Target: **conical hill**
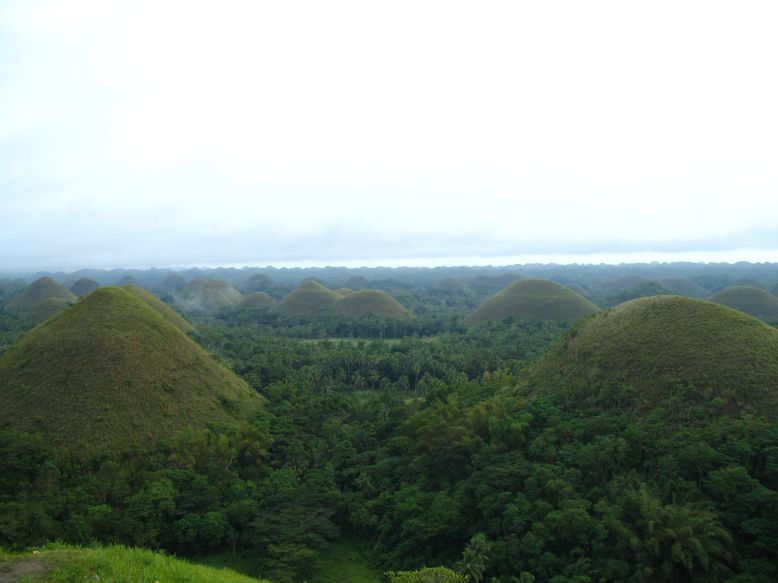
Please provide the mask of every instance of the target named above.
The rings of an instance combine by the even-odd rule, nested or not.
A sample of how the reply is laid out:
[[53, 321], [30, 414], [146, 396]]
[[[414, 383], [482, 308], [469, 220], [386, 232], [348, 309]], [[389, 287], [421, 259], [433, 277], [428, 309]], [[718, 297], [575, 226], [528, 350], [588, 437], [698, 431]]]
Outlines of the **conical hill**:
[[557, 342], [530, 370], [527, 377], [530, 390], [539, 393], [548, 393], [563, 397], [567, 406], [581, 408], [617, 409], [638, 412], [664, 407], [666, 413], [697, 406], [703, 411], [717, 408], [727, 412], [745, 411], [774, 417], [778, 411], [778, 330], [740, 312], [709, 302], [676, 296], [662, 296], [637, 299], [600, 313], [576, 325]]
[[237, 305], [243, 300], [243, 295], [227, 282], [203, 277], [199, 277], [191, 282], [182, 290], [181, 295], [183, 306], [186, 310], [213, 312], [225, 307]]
[[47, 300], [60, 299], [67, 303], [78, 299], [72, 292], [50, 277], [42, 277], [24, 288], [7, 304], [6, 309], [13, 311], [31, 310]]
[[346, 316], [374, 316], [396, 318], [405, 318], [410, 316], [409, 311], [386, 291], [366, 289], [354, 292], [339, 299], [334, 305], [335, 313]]
[[149, 292], [137, 286], [131, 285], [127, 285], [122, 288], [154, 309], [164, 318], [183, 332], [186, 333], [196, 330], [191, 324], [170, 306]]
[[99, 283], [93, 279], [86, 277], [82, 277], [71, 286], [70, 291], [78, 297], [84, 297], [99, 287], [101, 287]]
[[253, 414], [261, 399], [244, 382], [217, 362], [192, 340], [131, 290], [111, 286], [101, 288], [26, 334], [0, 358], [0, 423], [14, 429], [42, 433], [48, 442], [66, 452], [83, 455], [134, 447], [147, 447], [189, 426], [205, 426], [210, 422], [233, 422]]
[[748, 286], [730, 286], [712, 296], [710, 301], [736, 309], [771, 324], [778, 324], [778, 298], [762, 289]]
[[302, 315], [309, 315], [318, 314], [330, 311], [341, 297], [338, 293], [313, 280], [309, 280], [304, 282], [287, 295], [279, 304], [277, 308], [280, 313], [293, 316]]
[[476, 325], [489, 321], [501, 321], [507, 318], [518, 320], [568, 322], [574, 322], [598, 311], [598, 307], [581, 295], [560, 284], [548, 280], [538, 279], [524, 279], [510, 285], [488, 299], [468, 317], [467, 324]]
[[240, 304], [241, 307], [260, 309], [270, 309], [275, 305], [275, 301], [271, 296], [264, 292], [253, 292], [246, 295]]

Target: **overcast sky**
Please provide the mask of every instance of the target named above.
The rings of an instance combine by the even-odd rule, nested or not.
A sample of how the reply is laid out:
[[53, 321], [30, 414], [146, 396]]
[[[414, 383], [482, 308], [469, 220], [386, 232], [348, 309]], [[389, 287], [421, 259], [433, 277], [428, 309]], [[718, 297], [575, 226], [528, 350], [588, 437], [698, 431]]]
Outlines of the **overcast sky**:
[[493, 263], [581, 257], [778, 260], [778, 2], [594, 2], [378, 2], [82, 1], [0, 1], [0, 270], [89, 267], [242, 264], [344, 265]]

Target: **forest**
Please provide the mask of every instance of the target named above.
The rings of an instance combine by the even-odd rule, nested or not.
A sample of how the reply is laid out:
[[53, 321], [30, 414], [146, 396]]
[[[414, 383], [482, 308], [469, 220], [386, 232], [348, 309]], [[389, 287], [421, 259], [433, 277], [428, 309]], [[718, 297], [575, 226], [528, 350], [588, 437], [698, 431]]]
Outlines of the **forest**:
[[[261, 403], [250, 415], [193, 420], [149, 442], [126, 434], [126, 445], [83, 455], [45, 427], [45, 409], [17, 414], [9, 404], [0, 416], [0, 546], [11, 554], [51, 544], [135, 546], [281, 583], [326, 581], [336, 551], [357, 554], [376, 581], [488, 583], [654, 581], [773, 582], [778, 578], [778, 332], [778, 264], [653, 264], [610, 266], [517, 266], [510, 268], [243, 270], [126, 270], [8, 275], [0, 284], [0, 393], [28, 390], [31, 377], [63, 408], [89, 426], [92, 413], [60, 400], [69, 391], [58, 370], [29, 372], [38, 362], [35, 342], [45, 346], [54, 368], [67, 368], [74, 358], [87, 370], [91, 356], [59, 344], [69, 326], [109, 326], [118, 346], [137, 331], [88, 309], [119, 303], [147, 327], [180, 326], [175, 333], [242, 380]], [[73, 291], [75, 282], [89, 278], [97, 291], [39, 300], [20, 308], [25, 290], [44, 277]], [[100, 361], [119, 393], [141, 389], [121, 377], [114, 355]], [[166, 367], [142, 351], [145, 340], [135, 342], [130, 379], [142, 368]], [[105, 403], [104, 419], [145, 415], [116, 401]], [[97, 305], [99, 290], [142, 288], [152, 297], [108, 292]], [[362, 290], [378, 290], [401, 308], [378, 295], [355, 297]], [[340, 581], [369, 581], [343, 570]], [[228, 413], [239, 406], [219, 396]], [[186, 393], [163, 387], [176, 400]]]

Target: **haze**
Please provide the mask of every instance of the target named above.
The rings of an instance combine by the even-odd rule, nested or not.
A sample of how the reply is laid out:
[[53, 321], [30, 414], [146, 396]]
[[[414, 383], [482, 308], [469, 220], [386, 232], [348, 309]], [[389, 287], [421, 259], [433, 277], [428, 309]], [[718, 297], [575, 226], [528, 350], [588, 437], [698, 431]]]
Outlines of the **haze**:
[[3, 1], [0, 18], [0, 270], [199, 264], [438, 264], [508, 262], [517, 258], [587, 260], [630, 257], [778, 261], [778, 78], [775, 74], [777, 8], [774, 2], [529, 3], [369, 2], [56, 2]]

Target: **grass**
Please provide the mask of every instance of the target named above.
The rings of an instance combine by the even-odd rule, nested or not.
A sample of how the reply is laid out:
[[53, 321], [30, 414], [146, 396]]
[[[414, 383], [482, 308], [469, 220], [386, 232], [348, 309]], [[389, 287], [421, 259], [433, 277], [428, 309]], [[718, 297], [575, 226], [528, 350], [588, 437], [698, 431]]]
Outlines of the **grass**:
[[778, 298], [762, 289], [748, 286], [730, 286], [710, 297], [710, 301], [736, 309], [771, 324], [778, 323]]
[[371, 315], [400, 318], [406, 318], [411, 316], [408, 310], [388, 293], [384, 291], [378, 290], [366, 289], [352, 293], [339, 299], [333, 306], [335, 313], [342, 315], [357, 317]]
[[510, 285], [487, 300], [468, 317], [467, 324], [478, 325], [488, 321], [501, 321], [507, 318], [519, 320], [540, 321], [575, 322], [599, 310], [596, 306], [579, 294], [555, 282], [539, 279], [524, 279]]
[[275, 305], [275, 301], [271, 296], [264, 292], [251, 292], [245, 296], [240, 305], [244, 307], [257, 308], [270, 308]]
[[718, 398], [729, 412], [744, 411], [774, 417], [778, 411], [778, 330], [732, 309], [709, 302], [676, 296], [658, 296], [630, 301], [594, 316], [576, 325], [541, 358], [529, 372], [528, 381], [532, 389], [572, 397], [574, 403], [595, 403], [618, 406], [623, 401], [627, 406], [643, 410], [654, 408], [669, 398], [682, 398], [688, 402], [706, 403]]
[[245, 576], [229, 569], [220, 569], [190, 563], [173, 557], [147, 550], [118, 546], [83, 548], [56, 544], [44, 547], [38, 551], [11, 554], [0, 551], [0, 580], [5, 573], [11, 581], [22, 583], [79, 583], [87, 581], [99, 581], [103, 583], [171, 583], [176, 582], [199, 583], [269, 583]]
[[127, 285], [122, 288], [142, 301], [158, 312], [162, 317], [183, 332], [187, 333], [195, 330], [194, 326], [185, 319], [167, 304], [147, 291], [135, 285]]
[[365, 547], [354, 541], [342, 540], [333, 544], [327, 549], [321, 553], [323, 568], [316, 576], [312, 577], [309, 583], [383, 583], [384, 579], [381, 570], [373, 564]]
[[87, 295], [96, 289], [100, 286], [98, 282], [92, 279], [87, 277], [83, 277], [76, 281], [71, 287], [70, 291], [80, 298]]
[[243, 295], [229, 284], [223, 281], [200, 277], [189, 283], [181, 292], [181, 306], [188, 310], [198, 311], [213, 312], [228, 306], [236, 305], [243, 301]]
[[242, 380], [218, 363], [198, 345], [148, 304], [126, 289], [108, 286], [100, 288], [26, 334], [0, 357], [0, 420], [18, 430], [42, 433], [54, 446], [80, 455], [153, 445], [158, 439], [168, 438], [188, 426], [203, 426], [210, 422], [234, 422], [254, 412], [261, 399]]
[[287, 295], [279, 304], [277, 308], [281, 313], [292, 316], [301, 315], [310, 315], [328, 312], [332, 309], [334, 305], [342, 296], [319, 283], [315, 281], [310, 280], [303, 283]]
[[707, 298], [710, 294], [707, 290], [695, 282], [686, 278], [676, 277], [672, 277], [668, 278], [663, 278], [659, 280], [659, 283], [673, 294], [701, 299]]
[[12, 311], [31, 310], [47, 300], [58, 299], [68, 302], [76, 301], [77, 297], [73, 293], [53, 279], [49, 277], [43, 277], [30, 284], [23, 289], [7, 304], [6, 309]]

